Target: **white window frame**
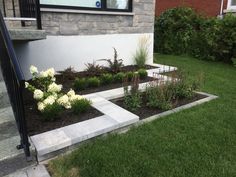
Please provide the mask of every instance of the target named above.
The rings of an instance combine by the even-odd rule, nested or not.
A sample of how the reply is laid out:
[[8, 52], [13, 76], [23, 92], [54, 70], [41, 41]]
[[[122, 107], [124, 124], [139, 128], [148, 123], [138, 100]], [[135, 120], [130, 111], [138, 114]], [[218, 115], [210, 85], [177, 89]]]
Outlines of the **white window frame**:
[[232, 0], [228, 0], [228, 2], [227, 9], [230, 10], [236, 10], [236, 5], [232, 5]]

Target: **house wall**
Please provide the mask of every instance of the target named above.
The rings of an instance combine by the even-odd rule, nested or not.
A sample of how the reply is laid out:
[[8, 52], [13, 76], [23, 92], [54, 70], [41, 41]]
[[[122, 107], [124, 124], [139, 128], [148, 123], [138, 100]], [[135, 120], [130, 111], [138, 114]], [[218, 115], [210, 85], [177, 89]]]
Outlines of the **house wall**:
[[87, 14], [77, 13], [59, 12], [47, 12], [43, 8], [42, 17], [42, 21], [43, 27], [47, 32], [48, 34], [53, 35], [90, 35], [111, 34], [144, 33], [153, 33], [155, 5], [155, 0], [133, 0], [133, 12], [128, 15], [122, 15], [121, 12], [119, 16], [115, 13], [111, 13], [107, 15], [105, 14]]
[[145, 36], [149, 38], [149, 57], [148, 62], [150, 65], [153, 61], [153, 36], [154, 26], [155, 0], [133, 0], [133, 12], [124, 14], [120, 13], [100, 14], [93, 12], [96, 14], [88, 14], [92, 11], [82, 12], [78, 11], [74, 12], [63, 11], [59, 12], [51, 12], [58, 9], [48, 10], [42, 9], [42, 24], [48, 35], [46, 40], [35, 41], [24, 43], [16, 43], [15, 47], [17, 55], [20, 60], [21, 66], [26, 77], [29, 78], [30, 76], [28, 69], [30, 65], [35, 65], [41, 70], [53, 67], [57, 70], [63, 70], [70, 66], [79, 71], [86, 69], [85, 63], [92, 62], [104, 58], [113, 58], [113, 47], [115, 47], [119, 54], [119, 58], [123, 59], [125, 65], [134, 64], [133, 56], [137, 48], [140, 39]]
[[[201, 14], [208, 16], [212, 16], [212, 17], [216, 16], [220, 14], [221, 2], [221, 0], [156, 0], [156, 9], [155, 13], [157, 17], [158, 16], [162, 13], [168, 9], [180, 6], [184, 6], [191, 7]], [[224, 0], [224, 9], [228, 8], [227, 7], [227, 0]]]

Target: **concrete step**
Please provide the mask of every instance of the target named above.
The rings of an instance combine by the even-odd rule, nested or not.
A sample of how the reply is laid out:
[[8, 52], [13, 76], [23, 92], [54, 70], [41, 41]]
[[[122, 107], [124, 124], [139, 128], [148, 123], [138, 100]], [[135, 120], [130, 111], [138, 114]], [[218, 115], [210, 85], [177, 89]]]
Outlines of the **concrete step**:
[[6, 87], [4, 82], [0, 82], [0, 109], [3, 108], [10, 106], [10, 103], [6, 88]]
[[[5, 176], [10, 174], [15, 173], [15, 172], [20, 170], [20, 171], [30, 166], [35, 165], [36, 165], [36, 160], [35, 160], [28, 162], [26, 160], [24, 153], [22, 153], [18, 155], [11, 158], [5, 159], [7, 160], [0, 161], [0, 176]], [[18, 172], [17, 174], [19, 174]]]

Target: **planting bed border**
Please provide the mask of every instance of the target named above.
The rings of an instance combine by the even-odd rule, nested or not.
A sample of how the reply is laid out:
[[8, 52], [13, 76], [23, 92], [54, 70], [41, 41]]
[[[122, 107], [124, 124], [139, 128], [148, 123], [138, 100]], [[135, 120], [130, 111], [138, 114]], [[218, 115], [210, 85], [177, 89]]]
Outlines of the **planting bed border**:
[[[115, 104], [108, 100], [119, 98], [124, 96], [123, 86], [122, 88], [119, 88], [110, 90], [84, 95], [84, 97], [91, 100], [93, 104], [92, 105], [93, 107], [103, 113], [104, 115], [99, 117], [67, 126], [30, 137], [31, 141], [35, 148], [37, 155], [38, 161], [42, 161], [55, 156], [58, 155], [58, 152], [62, 152], [69, 147], [72, 147], [86, 140], [88, 140], [94, 137], [114, 131], [120, 131], [129, 129], [132, 126], [136, 126], [141, 124], [145, 122], [149, 122], [158, 118], [175, 113], [180, 111], [212, 100], [218, 98], [217, 96], [201, 92], [197, 92], [200, 94], [207, 96], [207, 97], [199, 100], [159, 114], [150, 117], [140, 121], [138, 116]], [[152, 69], [148, 70], [148, 76], [153, 77], [153, 73], [162, 73], [168, 71], [173, 71], [177, 68], [161, 65], [156, 64], [153, 66], [158, 66], [158, 69]], [[139, 86], [140, 91], [145, 91], [147, 83], [140, 83]], [[163, 75], [164, 82], [170, 80], [171, 78]]]

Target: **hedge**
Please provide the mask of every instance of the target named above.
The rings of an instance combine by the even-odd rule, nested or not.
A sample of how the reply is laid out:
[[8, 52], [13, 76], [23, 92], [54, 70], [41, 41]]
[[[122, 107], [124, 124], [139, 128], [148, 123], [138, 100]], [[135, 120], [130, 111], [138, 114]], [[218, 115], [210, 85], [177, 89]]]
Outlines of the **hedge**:
[[166, 54], [187, 54], [201, 59], [218, 61], [218, 60], [226, 62], [231, 64], [236, 55], [236, 17], [231, 14], [227, 15], [222, 19], [216, 18], [207, 18], [197, 14], [197, 13], [190, 8], [184, 7], [178, 7], [166, 11], [156, 18], [155, 23], [155, 52]]

